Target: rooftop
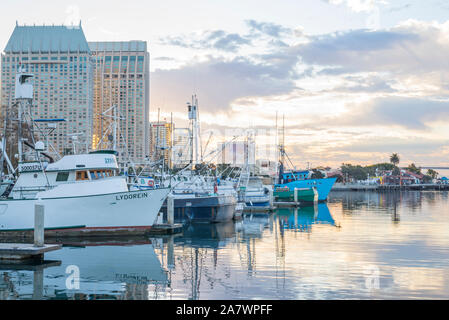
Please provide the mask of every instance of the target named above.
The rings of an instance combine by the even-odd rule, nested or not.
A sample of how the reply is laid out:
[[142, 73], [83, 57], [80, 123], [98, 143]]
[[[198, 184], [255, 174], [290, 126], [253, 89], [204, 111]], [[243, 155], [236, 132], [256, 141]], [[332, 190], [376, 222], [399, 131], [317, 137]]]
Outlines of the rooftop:
[[142, 41], [135, 40], [133, 41], [129, 41], [107, 42], [88, 42], [91, 51], [101, 51], [112, 52], [116, 51], [118, 52], [122, 51], [127, 52], [147, 52], [147, 41]]
[[81, 25], [77, 26], [20, 26], [17, 24], [10, 38], [4, 51], [7, 53], [26, 53], [30, 52], [35, 53], [66, 52], [90, 52], [89, 47], [82, 29]]

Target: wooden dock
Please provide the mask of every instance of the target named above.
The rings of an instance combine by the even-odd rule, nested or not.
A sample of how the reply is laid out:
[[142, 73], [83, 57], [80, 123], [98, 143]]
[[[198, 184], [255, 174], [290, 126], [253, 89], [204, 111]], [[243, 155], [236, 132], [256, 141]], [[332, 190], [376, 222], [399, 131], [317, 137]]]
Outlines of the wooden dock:
[[58, 250], [61, 248], [61, 245], [55, 244], [50, 245], [48, 244], [41, 247], [38, 247], [32, 244], [14, 243], [0, 243], [0, 261], [4, 262], [5, 261], [12, 262], [16, 261], [19, 263], [23, 263], [24, 260], [29, 260], [42, 261], [46, 252]]
[[334, 185], [331, 192], [340, 191], [396, 191], [394, 190], [401, 191], [399, 190], [405, 191], [409, 190], [412, 191], [421, 191], [425, 190], [440, 191], [449, 190], [449, 185], [441, 184], [422, 184], [400, 185], [374, 185], [352, 184], [339, 184]]
[[298, 207], [302, 204], [299, 202], [289, 201], [286, 201], [282, 202], [275, 202], [273, 203], [274, 207], [278, 208], [293, 207]]
[[264, 207], [250, 206], [246, 206], [243, 211], [244, 213], [261, 212], [269, 212], [273, 211], [276, 207], [274, 206]]
[[[155, 235], [168, 235], [182, 232], [182, 224], [176, 224], [170, 225], [168, 224], [161, 224], [150, 227], [133, 227], [111, 228], [88, 228], [84, 227], [78, 228], [58, 229], [56, 230], [50, 229], [45, 229], [44, 234], [46, 239], [58, 239], [69, 238], [73, 239], [77, 238], [80, 239], [103, 238], [116, 238], [121, 237], [125, 238], [140, 237], [145, 237]], [[0, 241], [7, 242], [14, 240], [19, 242], [32, 241], [34, 236], [34, 230], [28, 230], [6, 231], [0, 231]]]
[[149, 231], [147, 234], [148, 236], [157, 235], [171, 235], [181, 233], [183, 230], [183, 225], [181, 224], [160, 224], [156, 225], [153, 225], [153, 226]]

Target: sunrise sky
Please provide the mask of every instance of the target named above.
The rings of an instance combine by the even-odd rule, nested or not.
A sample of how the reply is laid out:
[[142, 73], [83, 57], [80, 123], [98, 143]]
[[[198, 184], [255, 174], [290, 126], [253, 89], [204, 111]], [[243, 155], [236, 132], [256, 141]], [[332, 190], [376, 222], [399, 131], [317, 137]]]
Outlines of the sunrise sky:
[[[276, 1], [254, 0], [230, 0], [98, 1], [50, 1], [2, 0], [0, 6], [0, 44], [3, 50], [18, 20], [19, 24], [78, 24], [80, 19], [87, 41], [147, 40], [151, 59], [151, 120], [156, 121], [158, 107], [167, 119], [172, 111], [177, 126], [184, 126], [187, 118], [185, 104], [195, 92], [198, 96], [203, 130], [214, 128], [220, 132], [213, 135], [217, 141], [232, 128], [253, 128], [262, 132], [275, 128], [275, 114], [285, 115], [286, 144], [289, 155], [300, 168], [306, 164], [338, 166], [343, 162], [368, 164], [388, 161], [391, 153], [399, 153], [402, 166], [414, 162], [418, 165], [449, 165], [449, 2], [441, 0], [280, 0]], [[261, 144], [275, 141], [260, 138]]]

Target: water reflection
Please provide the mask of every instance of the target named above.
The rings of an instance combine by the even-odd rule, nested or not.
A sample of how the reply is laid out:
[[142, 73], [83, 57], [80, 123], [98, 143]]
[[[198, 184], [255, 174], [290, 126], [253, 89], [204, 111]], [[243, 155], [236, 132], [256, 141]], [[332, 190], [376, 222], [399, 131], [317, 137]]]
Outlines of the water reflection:
[[[2, 286], [0, 281], [0, 288], [14, 288], [7, 294], [1, 291], [3, 299], [17, 298], [24, 299], [123, 299], [147, 299], [157, 297], [160, 292], [170, 285], [166, 270], [163, 269], [159, 258], [155, 253], [154, 244], [149, 239], [140, 239], [136, 241], [117, 241], [113, 243], [101, 241], [85, 241], [78, 243], [71, 241], [58, 251], [46, 254], [46, 258], [57, 257], [60, 261], [51, 263], [47, 262], [36, 266], [20, 265], [0, 265], [2, 272], [2, 277], [7, 284]], [[67, 281], [78, 272], [72, 272], [73, 268], [79, 271], [79, 288]]]
[[44, 296], [44, 271], [45, 269], [61, 265], [61, 261], [45, 261], [41, 262], [19, 263], [9, 264], [6, 262], [0, 263], [0, 300], [25, 299], [41, 300]]
[[280, 208], [276, 210], [276, 214], [282, 227], [282, 228], [296, 230], [302, 232], [312, 232], [312, 226], [316, 224], [321, 224], [325, 225], [336, 226], [335, 221], [332, 216], [327, 205], [328, 204], [321, 203], [316, 206], [303, 207], [297, 208]]
[[[321, 204], [315, 207], [280, 209], [270, 214], [245, 214], [242, 221], [216, 224], [193, 224], [186, 226], [182, 235], [149, 239], [137, 239], [110, 241], [66, 241], [62, 250], [49, 253], [45, 258], [57, 262], [41, 268], [0, 266], [0, 299], [243, 299], [332, 299], [353, 298], [357, 299], [376, 298], [449, 298], [449, 213], [447, 209], [449, 202], [447, 192], [429, 192], [365, 193], [349, 192], [345, 193], [332, 193], [328, 204]], [[78, 266], [80, 271], [80, 289], [66, 288], [66, 268], [72, 265]], [[378, 287], [369, 287], [367, 279], [372, 274], [377, 275]]]

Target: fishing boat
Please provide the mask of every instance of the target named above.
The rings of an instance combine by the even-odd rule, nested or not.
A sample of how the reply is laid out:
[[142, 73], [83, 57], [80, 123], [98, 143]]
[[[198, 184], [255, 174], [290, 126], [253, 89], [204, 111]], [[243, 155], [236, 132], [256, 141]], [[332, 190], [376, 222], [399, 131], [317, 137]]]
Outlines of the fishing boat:
[[[233, 219], [236, 205], [237, 204], [236, 193], [233, 185], [222, 182], [215, 177], [207, 177], [201, 170], [197, 170], [197, 165], [203, 162], [202, 158], [199, 154], [200, 145], [199, 138], [198, 100], [195, 94], [192, 98], [192, 102], [188, 104], [188, 115], [190, 122], [190, 129], [191, 135], [189, 139], [190, 159], [190, 165], [176, 175], [167, 177], [163, 179], [166, 186], [172, 186], [172, 191], [171, 195], [174, 199], [174, 218], [175, 222], [197, 222], [212, 223], [230, 221]], [[165, 202], [161, 210], [166, 216], [167, 206]]]
[[279, 194], [281, 190], [288, 188], [289, 191], [286, 197], [293, 197], [293, 193], [295, 189], [300, 189], [300, 195], [298, 199], [300, 201], [302, 200], [306, 202], [313, 202], [315, 195], [314, 190], [316, 190], [318, 194], [318, 201], [322, 202], [327, 200], [328, 195], [332, 188], [337, 178], [328, 178], [316, 179], [310, 178], [312, 172], [307, 170], [303, 171], [280, 172], [279, 177], [279, 183], [275, 184], [274, 189], [276, 193], [277, 190]]
[[[233, 219], [237, 201], [234, 189], [230, 190], [227, 188], [220, 188], [217, 183], [214, 184], [205, 177], [198, 175], [192, 175], [190, 171], [172, 178], [173, 187], [170, 195], [174, 198], [174, 218], [175, 222], [207, 222], [212, 223], [229, 221]], [[164, 201], [161, 211], [166, 215], [167, 204]]]
[[299, 188], [301, 189], [296, 188], [292, 190], [288, 187], [278, 187], [274, 190], [273, 195], [276, 200], [282, 202], [298, 202], [306, 205], [313, 204], [318, 201], [318, 192], [315, 187], [309, 188]]
[[89, 154], [69, 155], [56, 162], [43, 166], [38, 162], [19, 163], [19, 169], [20, 174], [7, 199], [0, 199], [0, 231], [14, 231], [30, 229], [34, 228], [34, 205], [39, 203], [45, 206], [45, 229], [81, 229], [148, 228], [152, 226], [163, 203], [169, 192], [168, 188], [140, 191], [129, 191], [125, 177], [119, 176], [117, 162], [114, 154], [97, 153], [93, 152]]
[[[34, 209], [36, 204], [43, 204], [45, 212], [44, 225], [45, 229], [59, 230], [76, 229], [92, 231], [100, 229], [121, 229], [146, 230], [154, 224], [160, 209], [170, 190], [169, 188], [162, 188], [151, 190], [129, 191], [126, 177], [120, 176], [115, 151], [100, 150], [84, 154], [66, 155], [56, 162], [46, 154], [46, 144], [41, 141], [34, 142], [33, 126], [28, 122], [26, 127], [29, 128], [32, 141], [24, 143], [19, 129], [18, 136], [18, 157], [17, 178], [11, 191], [0, 200], [0, 231], [24, 231], [34, 229]], [[27, 119], [32, 122], [32, 84], [28, 82], [33, 76], [20, 69], [16, 82], [16, 98], [19, 109], [19, 119]]]
[[289, 161], [291, 166], [293, 167], [292, 163], [285, 150], [285, 127], [283, 124], [282, 133], [282, 143], [278, 145], [280, 156], [280, 161], [278, 169], [277, 183], [274, 186], [274, 190], [287, 188], [291, 191], [297, 189], [301, 189], [301, 197], [307, 197], [315, 193], [314, 188], [318, 193], [318, 201], [321, 202], [327, 201], [327, 198], [337, 178], [312, 178], [313, 171], [309, 170], [304, 170], [300, 171], [296, 170], [292, 170], [288, 171], [284, 169], [287, 162], [286, 159]]
[[247, 207], [270, 207], [270, 191], [267, 186], [264, 186], [261, 179], [257, 176], [253, 176], [248, 179], [248, 182], [244, 188], [243, 196], [243, 200]]

